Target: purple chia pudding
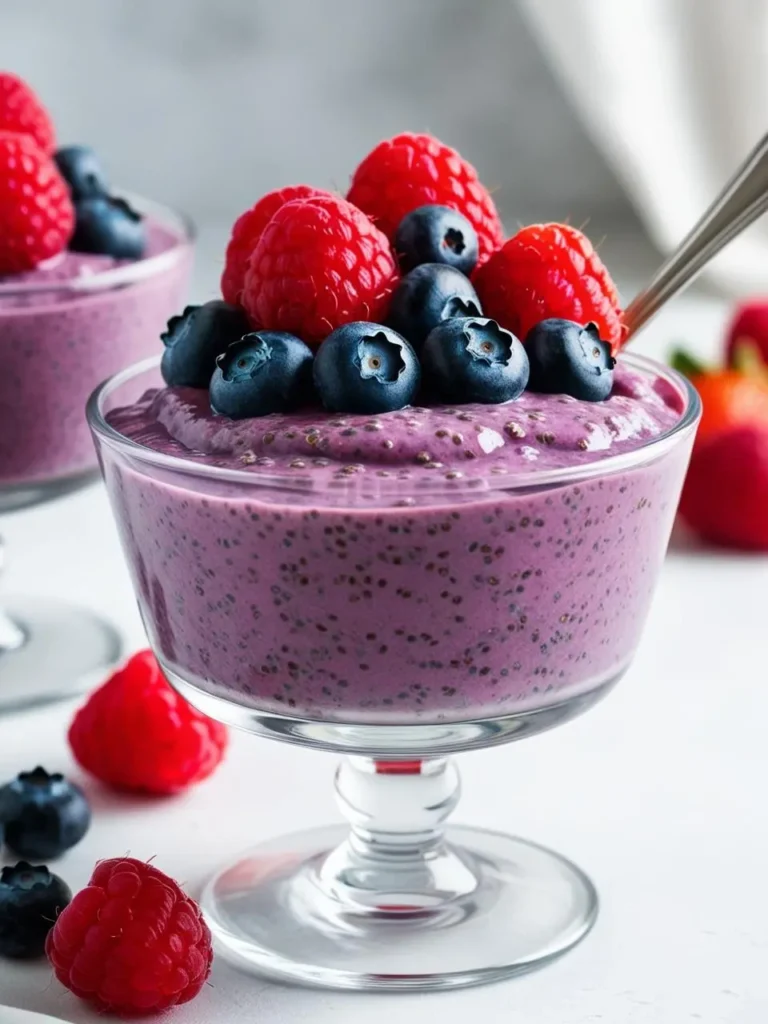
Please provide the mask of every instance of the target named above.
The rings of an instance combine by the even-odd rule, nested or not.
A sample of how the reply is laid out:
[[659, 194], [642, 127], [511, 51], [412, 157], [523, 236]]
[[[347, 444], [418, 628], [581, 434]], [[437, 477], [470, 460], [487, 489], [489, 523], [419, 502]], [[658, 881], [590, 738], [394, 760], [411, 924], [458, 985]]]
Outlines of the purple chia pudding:
[[170, 315], [183, 303], [188, 286], [192, 255], [191, 240], [183, 224], [150, 216], [147, 220], [147, 253], [140, 261], [119, 261], [110, 256], [66, 252], [28, 273], [0, 277], [0, 463], [0, 489], [67, 480], [96, 470], [96, 459], [83, 410], [89, 394], [100, 381], [131, 362], [156, 352], [157, 336]]
[[589, 404], [564, 395], [525, 394], [508, 405], [412, 408], [376, 416], [332, 415], [317, 410], [234, 421], [211, 414], [206, 391], [163, 388], [156, 367], [132, 370], [102, 391], [94, 426], [108, 488], [150, 640], [166, 669], [201, 690], [267, 713], [336, 723], [383, 724], [448, 722], [504, 716], [559, 703], [615, 681], [630, 662], [640, 636], [668, 540], [696, 424], [686, 392], [675, 376], [645, 359], [621, 360], [610, 400]]

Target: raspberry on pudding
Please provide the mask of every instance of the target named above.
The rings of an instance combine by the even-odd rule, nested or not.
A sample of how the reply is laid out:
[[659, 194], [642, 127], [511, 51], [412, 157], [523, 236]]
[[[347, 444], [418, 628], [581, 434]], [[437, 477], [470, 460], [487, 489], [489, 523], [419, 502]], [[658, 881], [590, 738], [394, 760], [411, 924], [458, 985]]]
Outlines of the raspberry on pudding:
[[[153, 370], [131, 378], [131, 389], [150, 382], [142, 398], [125, 403], [119, 386], [109, 397], [106, 420], [96, 431], [106, 478], [150, 638], [169, 677], [265, 713], [340, 723], [426, 723], [502, 717], [570, 700], [615, 682], [634, 653], [673, 520], [689, 444], [661, 445], [683, 420], [686, 395], [659, 367], [613, 357], [621, 313], [608, 272], [581, 233], [556, 225], [522, 229], [538, 258], [511, 260], [512, 242], [501, 246], [473, 186], [452, 192], [457, 209], [426, 205], [419, 161], [408, 188], [398, 173], [371, 211], [391, 235], [395, 216], [406, 216], [399, 238], [401, 278], [382, 232], [349, 203], [301, 185], [266, 196], [236, 222], [224, 276], [224, 291], [244, 304], [209, 303], [164, 336], [163, 385]], [[456, 265], [455, 232], [473, 246], [476, 231], [490, 257], [477, 274], [479, 293]], [[387, 155], [402, 139], [376, 149], [355, 176], [349, 199], [370, 196], [363, 185], [388, 171]], [[239, 340], [231, 337], [244, 316], [250, 321]], [[441, 144], [412, 143], [427, 153]], [[581, 265], [590, 281], [573, 281]], [[444, 200], [442, 185], [426, 197]]]
[[0, 73], [0, 357], [3, 367], [0, 390], [0, 503], [13, 502], [13, 492], [31, 495], [78, 479], [96, 470], [96, 462], [82, 410], [88, 395], [99, 380], [153, 351], [150, 341], [183, 300], [191, 267], [190, 229], [177, 215], [140, 200], [129, 202], [111, 193], [105, 172], [96, 154], [86, 146], [68, 146], [56, 150], [54, 126], [44, 107], [28, 86], [11, 73]]

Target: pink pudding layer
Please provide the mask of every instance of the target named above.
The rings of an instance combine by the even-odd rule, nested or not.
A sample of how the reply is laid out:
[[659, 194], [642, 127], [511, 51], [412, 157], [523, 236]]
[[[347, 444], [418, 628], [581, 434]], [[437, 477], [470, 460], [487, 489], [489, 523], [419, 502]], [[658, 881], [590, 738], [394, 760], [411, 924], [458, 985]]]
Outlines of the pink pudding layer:
[[88, 291], [87, 284], [98, 282], [101, 274], [128, 265], [109, 256], [66, 252], [32, 272], [0, 278], [0, 489], [66, 480], [96, 470], [96, 458], [84, 413], [87, 397], [100, 382], [128, 364], [156, 353], [159, 331], [184, 302], [193, 258], [188, 239], [156, 221], [147, 221], [148, 246], [145, 258], [134, 264], [140, 270], [152, 256], [173, 255], [156, 270], [130, 281]]
[[[140, 447], [101, 444], [105, 476], [150, 637], [166, 669], [205, 691], [270, 713], [347, 723], [405, 723], [489, 718], [550, 705], [616, 680], [631, 659], [642, 629], [669, 536], [693, 435], [692, 428], [664, 444], [646, 447], [680, 422], [685, 399], [665, 380], [618, 366], [613, 397], [601, 404], [527, 392], [509, 405], [416, 408], [375, 416], [334, 416], [318, 411], [233, 422], [210, 413], [207, 393], [188, 389], [152, 390], [130, 407], [114, 409], [106, 418], [113, 428]], [[571, 483], [546, 471], [586, 469], [598, 472]], [[151, 452], [183, 458], [170, 466], [152, 462]], [[222, 467], [239, 473], [203, 474], [199, 467]], [[611, 458], [635, 451], [635, 461]]]

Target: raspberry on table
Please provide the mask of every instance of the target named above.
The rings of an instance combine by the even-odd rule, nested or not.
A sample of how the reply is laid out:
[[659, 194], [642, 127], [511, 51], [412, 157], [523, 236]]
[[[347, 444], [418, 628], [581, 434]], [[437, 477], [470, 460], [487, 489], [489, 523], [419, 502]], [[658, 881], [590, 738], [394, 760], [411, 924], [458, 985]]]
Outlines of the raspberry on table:
[[103, 1011], [127, 1014], [155, 1013], [190, 1001], [200, 992], [210, 973], [213, 956], [211, 935], [197, 903], [185, 894], [178, 884], [156, 867], [133, 858], [119, 858], [98, 862], [87, 887], [77, 894], [66, 909], [61, 912], [47, 938], [45, 951], [59, 981], [75, 995]]
[[10, 131], [29, 135], [46, 155], [53, 154], [55, 147], [55, 130], [49, 114], [34, 91], [21, 78], [10, 72], [0, 72], [0, 131]]
[[251, 322], [265, 329], [283, 331], [296, 335], [314, 348], [337, 327], [353, 321], [382, 321], [399, 274], [387, 239], [359, 209], [340, 197], [328, 195], [288, 202], [277, 211], [264, 230], [248, 264], [242, 301]]
[[18, 273], [33, 269], [40, 263], [64, 250], [73, 233], [75, 219], [73, 206], [68, 188], [52, 159], [44, 153], [30, 135], [0, 130], [0, 274]]
[[617, 290], [607, 270], [589, 241], [581, 231], [568, 225], [554, 223], [524, 227], [473, 274], [473, 283], [482, 304], [484, 315], [495, 320], [523, 340], [530, 329], [543, 320], [555, 318], [574, 321], [581, 324], [596, 323], [602, 340], [609, 343], [613, 356], [619, 351], [624, 334]]
[[233, 305], [240, 305], [248, 261], [265, 228], [274, 215], [286, 202], [316, 196], [327, 196], [332, 194], [308, 185], [301, 184], [293, 186], [287, 186], [267, 193], [250, 208], [238, 217], [233, 226], [225, 257], [225, 266], [221, 280], [221, 289], [224, 300]]
[[470, 222], [478, 234], [479, 264], [483, 263], [503, 243], [503, 228], [493, 200], [479, 180], [475, 168], [461, 157], [458, 152], [428, 134], [403, 133], [379, 143], [361, 162], [354, 173], [347, 199], [367, 214], [392, 242], [403, 218], [414, 209], [429, 204], [446, 206], [461, 212]]
[[135, 655], [97, 690], [77, 713], [69, 729], [69, 742], [76, 760], [88, 772], [115, 789], [160, 794], [176, 793], [208, 777], [222, 760], [229, 739], [226, 727], [202, 714], [174, 691], [164, 677], [152, 652], [147, 649]]

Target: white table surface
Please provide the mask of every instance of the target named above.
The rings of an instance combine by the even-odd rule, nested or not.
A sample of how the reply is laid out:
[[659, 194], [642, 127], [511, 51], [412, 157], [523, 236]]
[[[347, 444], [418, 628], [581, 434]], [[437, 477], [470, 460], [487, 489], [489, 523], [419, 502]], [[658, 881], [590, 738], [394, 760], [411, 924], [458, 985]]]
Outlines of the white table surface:
[[[722, 1024], [764, 1024], [768, 1018], [768, 745], [768, 691], [765, 666], [768, 560], [701, 553], [676, 546], [668, 557], [641, 649], [627, 677], [606, 701], [578, 721], [528, 742], [461, 757], [464, 793], [456, 820], [526, 835], [567, 853], [590, 873], [599, 889], [603, 907], [595, 930], [579, 948], [540, 972], [485, 988], [435, 995], [377, 996], [311, 991], [278, 986], [235, 971], [217, 959], [210, 984], [195, 1002], [173, 1013], [178, 1024], [390, 1021], [394, 1014], [405, 1024], [433, 1015], [445, 1024], [511, 1020], [534, 1024]], [[73, 708], [61, 708], [0, 718], [0, 780], [41, 762], [82, 782], [96, 812], [90, 835], [56, 865], [74, 890], [86, 883], [96, 859], [127, 854], [150, 858], [194, 892], [219, 860], [264, 838], [338, 818], [332, 797], [332, 756], [235, 734], [230, 755], [215, 777], [181, 798], [155, 801], [115, 797], [82, 777], [69, 755], [64, 734]], [[97, 609], [120, 625], [131, 649], [143, 645], [143, 635], [103, 490], [95, 487], [57, 503], [4, 517], [0, 525], [8, 543], [9, 564], [3, 590], [67, 597]], [[0, 1002], [80, 1022], [99, 1019], [53, 981], [45, 964], [0, 963]], [[720, 302], [697, 299], [677, 303], [649, 332], [646, 349], [659, 352], [670, 339], [696, 337], [700, 351], [714, 346], [724, 311]]]

